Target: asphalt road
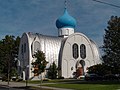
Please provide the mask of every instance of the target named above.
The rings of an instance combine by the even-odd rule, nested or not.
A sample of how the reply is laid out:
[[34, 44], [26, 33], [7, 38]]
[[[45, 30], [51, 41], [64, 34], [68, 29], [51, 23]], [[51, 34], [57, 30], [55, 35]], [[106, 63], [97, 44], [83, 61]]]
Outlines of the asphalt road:
[[2, 86], [0, 86], [0, 90], [24, 90], [26, 89], [21, 89], [8, 87]]
[[3, 87], [0, 86], [0, 90], [9, 90], [9, 88]]
[[27, 89], [24, 87], [18, 87], [20, 88], [16, 87], [12, 88], [14, 87], [3, 86], [0, 86], [0, 90], [32, 90], [30, 89], [27, 88]]

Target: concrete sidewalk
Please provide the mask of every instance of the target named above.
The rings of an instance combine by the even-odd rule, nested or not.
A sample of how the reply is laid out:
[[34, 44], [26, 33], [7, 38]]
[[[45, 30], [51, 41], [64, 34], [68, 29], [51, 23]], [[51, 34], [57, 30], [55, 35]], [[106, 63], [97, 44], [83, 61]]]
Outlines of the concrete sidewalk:
[[[52, 90], [74, 90], [72, 89], [66, 89], [60, 88], [50, 87], [44, 86], [40, 86], [40, 84], [32, 84], [28, 83], [27, 86], [31, 86], [36, 87], [39, 89], [40, 88]], [[19, 87], [17, 88], [26, 87], [26, 83], [22, 82], [24, 83], [20, 82], [9, 82], [9, 87], [15, 88], [14, 87], [16, 88]], [[8, 82], [4, 82], [0, 81], [0, 85], [4, 86], [8, 86]], [[53, 83], [52, 82], [52, 84], [53, 84]]]

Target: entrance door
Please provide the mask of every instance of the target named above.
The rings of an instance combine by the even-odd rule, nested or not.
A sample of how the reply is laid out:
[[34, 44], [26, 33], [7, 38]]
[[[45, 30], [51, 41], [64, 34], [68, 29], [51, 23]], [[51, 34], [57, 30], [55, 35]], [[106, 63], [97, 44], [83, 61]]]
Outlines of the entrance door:
[[82, 67], [78, 67], [76, 71], [76, 77], [82, 76], [83, 74], [83, 68]]

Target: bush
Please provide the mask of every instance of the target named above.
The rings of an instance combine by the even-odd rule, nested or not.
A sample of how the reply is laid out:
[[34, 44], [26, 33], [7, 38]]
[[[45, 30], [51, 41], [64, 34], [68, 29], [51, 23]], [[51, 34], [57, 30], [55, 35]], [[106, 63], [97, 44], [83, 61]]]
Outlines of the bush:
[[[8, 81], [8, 77], [4, 76], [2, 77], [2, 81]], [[10, 81], [10, 80], [9, 79], [9, 81]]]
[[64, 77], [60, 77], [57, 79], [64, 79]]
[[18, 82], [23, 81], [23, 79], [21, 78], [16, 80]]

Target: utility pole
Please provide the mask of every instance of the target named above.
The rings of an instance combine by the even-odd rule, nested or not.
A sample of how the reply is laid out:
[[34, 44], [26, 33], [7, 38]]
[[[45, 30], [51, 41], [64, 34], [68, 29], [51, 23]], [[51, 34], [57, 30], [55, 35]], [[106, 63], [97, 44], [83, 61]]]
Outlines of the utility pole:
[[10, 57], [8, 60], [8, 86], [9, 88], [9, 83], [10, 77], [9, 79], [10, 74], [9, 76], [10, 70]]
[[8, 85], [9, 87], [10, 77], [10, 63], [11, 59], [12, 55], [11, 57], [12, 53], [12, 51], [11, 49], [8, 55], [7, 54], [8, 58], [7, 57], [8, 61]]

